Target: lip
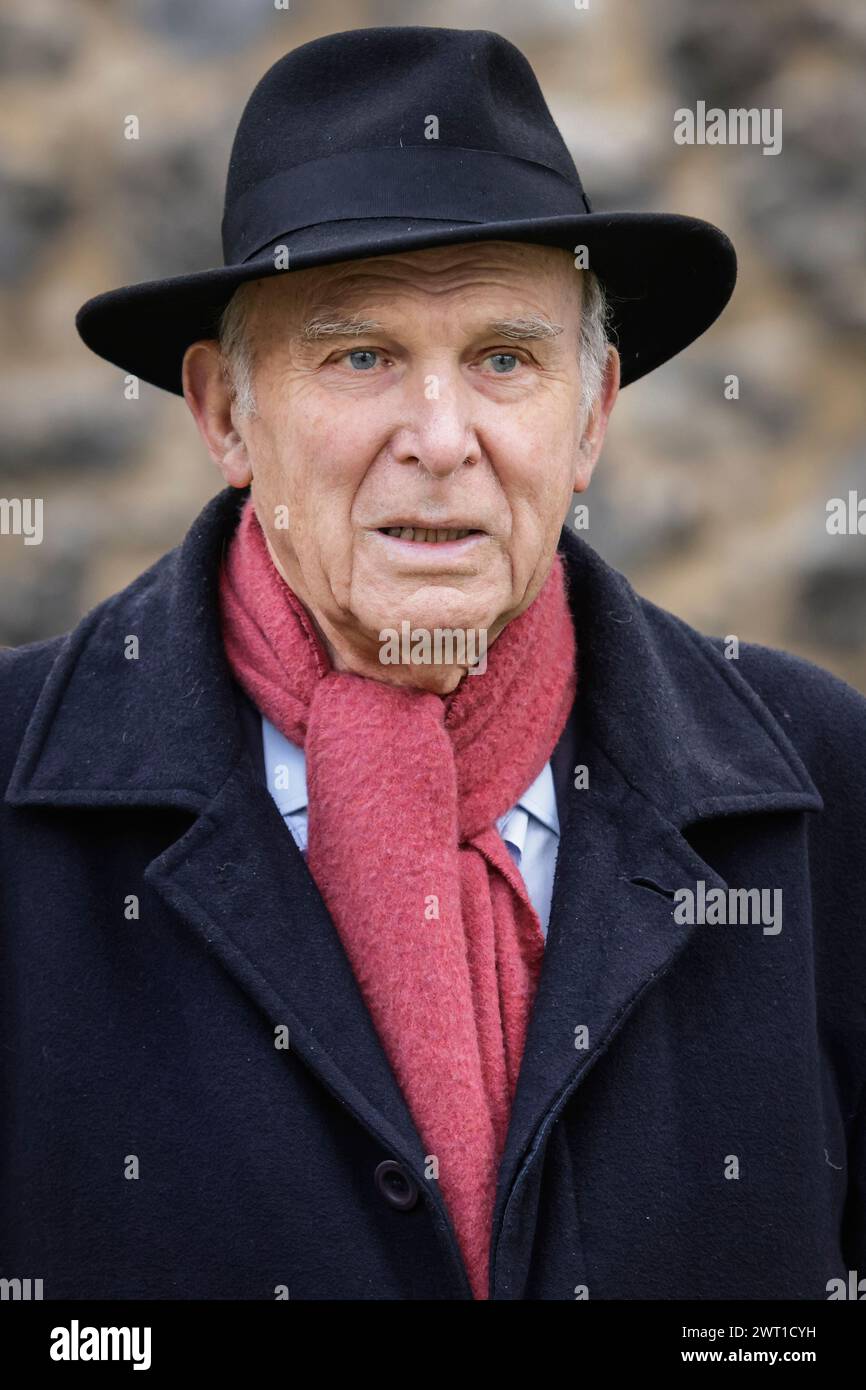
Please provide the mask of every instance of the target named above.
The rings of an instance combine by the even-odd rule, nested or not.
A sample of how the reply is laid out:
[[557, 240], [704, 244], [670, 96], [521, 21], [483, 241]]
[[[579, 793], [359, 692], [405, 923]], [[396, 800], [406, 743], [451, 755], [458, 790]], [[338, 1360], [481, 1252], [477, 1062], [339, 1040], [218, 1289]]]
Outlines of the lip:
[[[485, 541], [489, 538], [487, 533], [479, 530], [474, 534], [456, 540], [436, 542], [405, 540], [385, 534], [377, 528], [373, 528], [372, 535], [386, 545], [407, 556], [424, 556], [425, 565], [435, 560], [436, 555], [444, 560], [457, 556], [481, 542]], [[463, 527], [437, 527], [437, 529], [466, 529]]]
[[[452, 520], [422, 520], [396, 519], [382, 523], [373, 529], [380, 531], [385, 529], [402, 528], [437, 530], [470, 530], [483, 532], [484, 528], [473, 521], [468, 521], [460, 519]], [[428, 542], [409, 542], [413, 544], [431, 544]], [[450, 542], [442, 542], [443, 545]]]

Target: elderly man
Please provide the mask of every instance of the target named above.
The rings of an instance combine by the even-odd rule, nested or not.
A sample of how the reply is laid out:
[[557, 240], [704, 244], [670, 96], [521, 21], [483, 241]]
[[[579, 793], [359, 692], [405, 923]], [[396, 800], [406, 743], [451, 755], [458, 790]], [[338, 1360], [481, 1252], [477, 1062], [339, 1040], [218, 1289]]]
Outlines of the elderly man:
[[308, 1299], [826, 1298], [866, 1262], [866, 957], [862, 921], [865, 701], [828, 672], [784, 654], [742, 643], [738, 655], [645, 601], [565, 525], [575, 496], [588, 487], [618, 390], [686, 346], [719, 314], [734, 285], [734, 251], [717, 228], [677, 215], [593, 214], [525, 58], [497, 34], [407, 27], [335, 34], [291, 52], [264, 76], [242, 116], [228, 173], [223, 268], [101, 295], [78, 315], [84, 341], [128, 372], [183, 395], [225, 484], [179, 547], [63, 637], [4, 653], [3, 949], [5, 957], [2, 1273], [43, 1278], [46, 1297]]

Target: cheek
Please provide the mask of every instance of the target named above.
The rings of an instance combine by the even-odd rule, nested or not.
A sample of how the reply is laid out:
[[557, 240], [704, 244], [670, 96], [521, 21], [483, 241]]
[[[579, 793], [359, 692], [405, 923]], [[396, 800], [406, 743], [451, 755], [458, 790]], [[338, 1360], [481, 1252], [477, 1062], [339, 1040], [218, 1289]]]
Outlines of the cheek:
[[268, 491], [284, 501], [300, 530], [309, 528], [321, 520], [334, 522], [340, 513], [342, 496], [352, 494], [363, 474], [365, 455], [357, 421], [349, 412], [325, 410], [301, 399], [270, 423], [270, 457], [262, 471], [267, 473]]
[[552, 527], [560, 525], [572, 494], [574, 467], [574, 461], [562, 438], [537, 434], [520, 458], [510, 476], [501, 478], [515, 521], [516, 528], [523, 532], [524, 526], [533, 532], [546, 534]]
[[534, 490], [540, 473], [543, 480], [550, 480], [556, 487], [573, 469], [579, 416], [575, 409], [573, 393], [562, 390], [545, 389], [513, 411], [491, 420], [492, 439], [499, 439], [504, 455], [518, 461], [525, 474], [527, 490]]
[[306, 407], [289, 421], [281, 445], [281, 470], [285, 478], [289, 515], [289, 537], [307, 581], [316, 591], [342, 594], [349, 585], [353, 562], [352, 511], [375, 452], [357, 407], [337, 407], [326, 410]]

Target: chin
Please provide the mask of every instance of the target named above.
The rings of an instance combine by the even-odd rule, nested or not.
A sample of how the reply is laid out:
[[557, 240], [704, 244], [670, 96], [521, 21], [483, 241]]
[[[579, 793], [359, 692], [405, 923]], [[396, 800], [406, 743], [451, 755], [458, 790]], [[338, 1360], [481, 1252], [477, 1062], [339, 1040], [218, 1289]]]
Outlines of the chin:
[[407, 617], [421, 625], [483, 625], [492, 621], [508, 606], [511, 594], [499, 592], [486, 576], [450, 583], [443, 579], [428, 580], [421, 576], [414, 576], [410, 580], [388, 588], [380, 597], [377, 609], [386, 610], [401, 617]]
[[487, 605], [463, 602], [433, 603], [409, 599], [402, 603], [398, 601], [382, 610], [381, 621], [375, 620], [372, 627], [377, 632], [385, 628], [399, 628], [401, 623], [408, 622], [412, 630], [461, 629], [489, 630], [495, 620], [495, 613], [491, 617], [491, 610]]

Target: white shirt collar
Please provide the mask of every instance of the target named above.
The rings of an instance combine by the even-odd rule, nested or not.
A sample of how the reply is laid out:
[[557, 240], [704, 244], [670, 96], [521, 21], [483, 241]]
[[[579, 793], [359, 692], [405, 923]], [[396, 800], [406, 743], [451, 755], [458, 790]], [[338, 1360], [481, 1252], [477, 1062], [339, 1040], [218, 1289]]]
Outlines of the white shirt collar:
[[[283, 817], [305, 809], [308, 803], [304, 751], [287, 738], [262, 714], [263, 746], [268, 787]], [[560, 833], [554, 781], [549, 761], [513, 807], [497, 819], [497, 827], [504, 840], [510, 841], [522, 854], [524, 848], [529, 816], [533, 816], [556, 835]]]

